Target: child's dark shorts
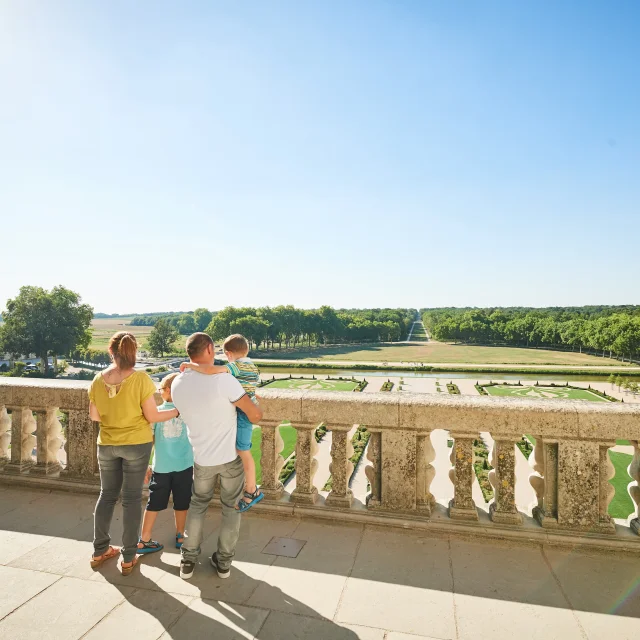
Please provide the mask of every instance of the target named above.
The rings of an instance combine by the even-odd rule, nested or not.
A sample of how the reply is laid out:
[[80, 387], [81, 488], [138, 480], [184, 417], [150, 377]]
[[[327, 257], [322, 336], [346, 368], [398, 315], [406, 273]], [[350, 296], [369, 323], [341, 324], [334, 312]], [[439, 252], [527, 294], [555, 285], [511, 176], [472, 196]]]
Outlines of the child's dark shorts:
[[188, 510], [190, 503], [192, 493], [193, 477], [193, 466], [180, 472], [160, 473], [153, 472], [149, 488], [150, 493], [147, 505], [146, 510], [155, 512], [165, 510], [168, 505], [170, 494], [173, 494], [173, 509], [176, 511], [183, 511]]

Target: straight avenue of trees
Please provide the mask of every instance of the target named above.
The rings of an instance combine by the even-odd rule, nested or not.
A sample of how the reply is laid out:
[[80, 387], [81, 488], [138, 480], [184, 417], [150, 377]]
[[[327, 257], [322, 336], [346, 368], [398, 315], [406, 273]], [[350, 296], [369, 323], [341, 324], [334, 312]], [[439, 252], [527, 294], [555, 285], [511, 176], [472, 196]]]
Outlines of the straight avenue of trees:
[[492, 345], [506, 345], [578, 350], [589, 350], [611, 357], [615, 356], [622, 359], [638, 359], [640, 355], [640, 307], [636, 306], [618, 307], [578, 307], [541, 309], [521, 308], [442, 308], [421, 310], [422, 319], [429, 333], [437, 340]]
[[416, 317], [416, 309], [364, 309], [336, 310], [328, 306], [323, 306], [316, 310], [308, 310], [298, 309], [291, 305], [286, 306], [254, 308], [248, 307], [237, 308], [229, 306], [216, 314], [206, 330], [214, 340], [219, 341], [233, 333], [241, 333], [258, 348], [262, 346], [271, 349], [277, 344], [279, 348], [295, 347], [299, 345], [397, 341], [406, 337], [410, 326]]

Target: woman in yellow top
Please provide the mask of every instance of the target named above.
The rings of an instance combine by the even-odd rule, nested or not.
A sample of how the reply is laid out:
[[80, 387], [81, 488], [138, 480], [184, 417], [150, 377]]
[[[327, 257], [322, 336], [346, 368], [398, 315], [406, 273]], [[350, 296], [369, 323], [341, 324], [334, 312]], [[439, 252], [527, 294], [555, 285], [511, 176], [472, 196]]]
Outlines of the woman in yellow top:
[[106, 560], [118, 555], [119, 550], [111, 546], [109, 532], [115, 506], [122, 489], [123, 528], [121, 568], [123, 575], [129, 575], [137, 562], [136, 551], [140, 532], [142, 491], [153, 443], [151, 423], [167, 421], [178, 416], [178, 410], [158, 411], [154, 396], [157, 387], [144, 371], [135, 371], [137, 344], [135, 337], [129, 332], [119, 332], [112, 337], [108, 348], [113, 364], [103, 372], [96, 375], [89, 390], [91, 419], [101, 423], [98, 441], [98, 459], [100, 472], [101, 490], [94, 514], [94, 551], [90, 565], [96, 569]]

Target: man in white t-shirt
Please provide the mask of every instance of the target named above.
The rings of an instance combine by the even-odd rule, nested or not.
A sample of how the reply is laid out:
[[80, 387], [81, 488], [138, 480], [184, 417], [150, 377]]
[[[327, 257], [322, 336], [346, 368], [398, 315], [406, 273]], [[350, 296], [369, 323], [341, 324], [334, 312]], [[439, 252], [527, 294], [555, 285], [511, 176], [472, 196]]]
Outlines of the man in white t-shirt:
[[[213, 496], [216, 477], [220, 476], [222, 511], [222, 519], [219, 533], [217, 550], [211, 557], [212, 564], [221, 578], [228, 578], [239, 534], [241, 513], [236, 507], [244, 491], [245, 480], [242, 462], [236, 451], [236, 436], [237, 426], [236, 407], [243, 410], [253, 425], [259, 423], [262, 417], [262, 410], [246, 394], [240, 383], [231, 374], [204, 375], [188, 370], [173, 381], [171, 389], [173, 402], [187, 426], [188, 436], [194, 451], [194, 474], [192, 498], [187, 516], [185, 541], [181, 549], [180, 576], [184, 579], [191, 579], [199, 555], [203, 532], [204, 517]], [[214, 343], [206, 333], [196, 333], [187, 338], [186, 349], [191, 361], [198, 364], [214, 364]]]

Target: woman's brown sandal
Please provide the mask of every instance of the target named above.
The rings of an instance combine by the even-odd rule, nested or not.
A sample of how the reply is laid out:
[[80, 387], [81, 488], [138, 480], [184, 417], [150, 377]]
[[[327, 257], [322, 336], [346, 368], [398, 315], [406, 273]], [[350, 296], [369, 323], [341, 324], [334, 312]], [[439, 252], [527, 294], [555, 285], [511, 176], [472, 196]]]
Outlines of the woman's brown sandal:
[[90, 563], [91, 569], [96, 569], [100, 567], [104, 562], [120, 554], [120, 549], [110, 546], [106, 552], [99, 556], [92, 556]]
[[127, 576], [131, 574], [136, 565], [137, 565], [139, 558], [138, 556], [134, 556], [133, 560], [132, 561], [129, 566], [125, 567], [123, 562], [120, 563], [121, 572], [123, 576]]

